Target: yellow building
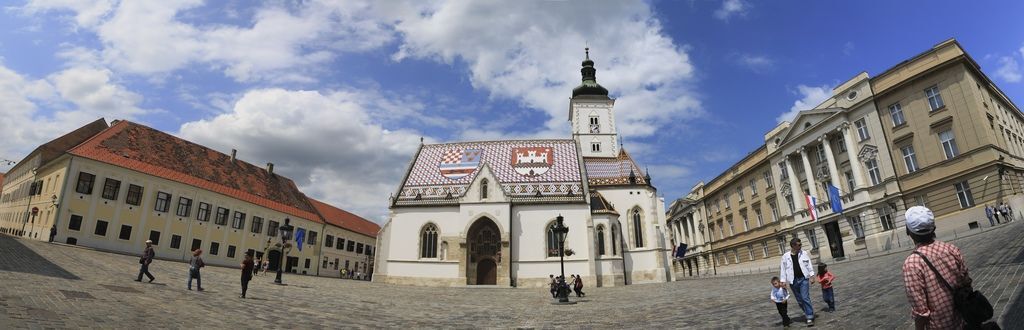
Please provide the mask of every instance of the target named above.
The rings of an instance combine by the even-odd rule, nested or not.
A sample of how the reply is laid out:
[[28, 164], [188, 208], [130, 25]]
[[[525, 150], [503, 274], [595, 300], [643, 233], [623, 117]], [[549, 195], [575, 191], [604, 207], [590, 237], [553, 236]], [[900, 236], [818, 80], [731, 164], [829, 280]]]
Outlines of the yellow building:
[[310, 200], [296, 186], [292, 180], [274, 173], [272, 163], [263, 168], [236, 159], [234, 150], [230, 156], [184, 140], [145, 126], [126, 121], [114, 121], [110, 127], [101, 119], [42, 146], [10, 171], [0, 206], [4, 231], [35, 239], [47, 240], [51, 228], [56, 228], [56, 241], [117, 252], [141, 253], [147, 240], [153, 240], [157, 258], [186, 261], [193, 249], [202, 249], [208, 264], [236, 267], [246, 252], [252, 250], [257, 258], [269, 258], [271, 270], [279, 266], [282, 249], [279, 228], [287, 221], [304, 235], [301, 244], [294, 240], [283, 249], [287, 257], [284, 268], [288, 272], [337, 277], [339, 273], [317, 265], [327, 257], [321, 243], [325, 233], [332, 233], [332, 240], [340, 236], [372, 246], [375, 238], [367, 235], [378, 226], [354, 215], [349, 220], [351, 228], [337, 227], [341, 222], [326, 220]]

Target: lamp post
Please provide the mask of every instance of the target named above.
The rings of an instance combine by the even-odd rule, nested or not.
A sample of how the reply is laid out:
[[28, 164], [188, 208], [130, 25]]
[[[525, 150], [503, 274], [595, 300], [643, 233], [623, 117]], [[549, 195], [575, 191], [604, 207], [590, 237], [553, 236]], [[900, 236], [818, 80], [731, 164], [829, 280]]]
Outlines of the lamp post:
[[556, 227], [553, 229], [556, 235], [559, 243], [559, 251], [561, 270], [561, 275], [557, 289], [558, 303], [570, 303], [568, 298], [569, 292], [565, 283], [564, 258], [564, 241], [569, 230], [568, 227], [564, 226], [564, 216], [558, 215], [556, 219]]
[[290, 224], [290, 218], [285, 218], [285, 224], [279, 228], [281, 236], [281, 253], [280, 260], [279, 264], [277, 268], [276, 277], [274, 283], [279, 285], [282, 284], [282, 270], [284, 266], [285, 258], [285, 244], [290, 238], [293, 228]]

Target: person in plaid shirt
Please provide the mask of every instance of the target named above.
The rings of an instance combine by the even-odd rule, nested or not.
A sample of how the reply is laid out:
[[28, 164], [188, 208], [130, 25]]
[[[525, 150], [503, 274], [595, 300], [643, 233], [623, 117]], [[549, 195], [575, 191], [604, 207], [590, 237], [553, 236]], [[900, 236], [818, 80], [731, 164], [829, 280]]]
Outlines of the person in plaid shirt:
[[[912, 253], [905, 260], [902, 271], [906, 292], [912, 311], [916, 329], [963, 329], [966, 325], [954, 306], [952, 292], [944, 287], [936, 275], [918, 254]], [[905, 212], [907, 233], [916, 244], [915, 251], [926, 256], [947, 282], [953, 287], [970, 286], [972, 281], [968, 274], [968, 269], [959, 248], [951, 244], [935, 240], [934, 216], [931, 210], [922, 206], [913, 206]]]

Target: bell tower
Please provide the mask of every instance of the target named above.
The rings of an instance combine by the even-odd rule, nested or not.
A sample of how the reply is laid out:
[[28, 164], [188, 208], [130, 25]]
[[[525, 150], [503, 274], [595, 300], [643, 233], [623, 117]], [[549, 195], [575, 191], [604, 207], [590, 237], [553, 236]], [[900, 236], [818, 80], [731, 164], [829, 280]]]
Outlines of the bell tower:
[[589, 48], [585, 48], [586, 56], [581, 69], [582, 83], [574, 89], [570, 100], [569, 119], [572, 125], [573, 136], [580, 148], [583, 157], [616, 157], [619, 152], [619, 142], [614, 117], [614, 100], [608, 96], [608, 90], [597, 83], [594, 63], [589, 57]]

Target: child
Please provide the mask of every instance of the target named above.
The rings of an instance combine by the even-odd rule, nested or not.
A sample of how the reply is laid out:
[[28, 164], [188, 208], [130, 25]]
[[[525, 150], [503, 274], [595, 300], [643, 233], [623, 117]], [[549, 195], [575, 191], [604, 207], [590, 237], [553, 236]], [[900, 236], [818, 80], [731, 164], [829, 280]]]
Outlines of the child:
[[789, 327], [791, 321], [788, 315], [788, 309], [787, 302], [789, 298], [789, 294], [786, 288], [782, 284], [778, 277], [772, 277], [771, 282], [773, 288], [770, 296], [771, 300], [776, 306], [778, 311], [782, 318], [782, 323], [784, 327]]
[[835, 310], [833, 287], [832, 287], [835, 276], [827, 270], [827, 264], [821, 262], [818, 267], [818, 272], [817, 276], [822, 288], [822, 295], [824, 300], [828, 306], [825, 310], [827, 312], [834, 312]]

